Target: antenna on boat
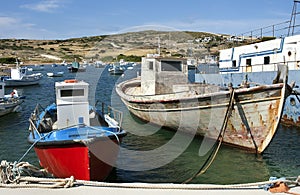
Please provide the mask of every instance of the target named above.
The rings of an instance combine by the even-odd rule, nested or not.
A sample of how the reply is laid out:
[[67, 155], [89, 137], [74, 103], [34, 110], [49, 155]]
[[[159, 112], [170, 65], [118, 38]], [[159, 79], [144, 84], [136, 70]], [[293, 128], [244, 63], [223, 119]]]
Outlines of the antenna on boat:
[[299, 25], [295, 25], [296, 23], [296, 18], [299, 13], [300, 15], [300, 12], [297, 12], [297, 4], [300, 3], [300, 0], [294, 0], [294, 3], [292, 12], [289, 26], [288, 35], [288, 36], [293, 35], [294, 35], [295, 26], [296, 27], [300, 26]]
[[158, 54], [160, 57], [160, 37], [158, 35], [158, 46], [157, 51], [158, 49]]
[[14, 63], [16, 63], [16, 67], [19, 68], [19, 62], [18, 58], [16, 58], [16, 62]]

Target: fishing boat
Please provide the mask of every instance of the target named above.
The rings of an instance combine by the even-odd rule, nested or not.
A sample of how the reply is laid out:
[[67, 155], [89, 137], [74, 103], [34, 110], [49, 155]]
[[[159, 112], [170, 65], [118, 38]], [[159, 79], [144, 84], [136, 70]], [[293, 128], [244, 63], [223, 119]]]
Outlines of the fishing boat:
[[39, 83], [42, 77], [42, 74], [40, 73], [31, 74], [27, 74], [27, 67], [20, 67], [19, 64], [18, 59], [16, 63], [16, 68], [11, 68], [10, 73], [11, 71], [10, 77], [4, 79], [5, 85], [6, 86], [24, 86], [40, 84]]
[[20, 104], [23, 103], [23, 98], [21, 98], [13, 93], [8, 95], [5, 95], [5, 84], [2, 82], [0, 82], [0, 116], [1, 116], [14, 112], [18, 111], [20, 107]]
[[73, 61], [71, 65], [67, 67], [70, 73], [71, 72], [76, 72], [74, 73], [79, 72], [85, 72], [86, 70], [86, 66], [81, 66], [79, 62], [76, 61], [76, 58], [74, 62]]
[[77, 179], [84, 180], [103, 181], [110, 173], [116, 162], [119, 150], [119, 146], [126, 133], [121, 127], [122, 113], [110, 108], [110, 114], [105, 114], [104, 105], [100, 111], [94, 106], [90, 106], [88, 102], [88, 90], [89, 84], [83, 81], [73, 80], [65, 80], [64, 82], [55, 82], [56, 96], [56, 102], [48, 106], [44, 109], [38, 104], [31, 115], [29, 128], [30, 132], [28, 139], [31, 144], [33, 144], [41, 166], [56, 177], [60, 178], [73, 176]]
[[120, 64], [118, 61], [117, 63], [115, 63], [111, 65], [110, 66], [108, 69], [109, 73], [112, 75], [122, 75], [126, 69], [121, 65]]
[[77, 72], [80, 66], [80, 63], [76, 61], [72, 62], [71, 66], [68, 66], [69, 73], [70, 72]]
[[188, 73], [187, 60], [182, 58], [168, 58], [153, 55], [149, 55], [142, 59], [141, 76], [136, 78], [119, 83], [116, 87], [116, 91], [130, 112], [145, 121], [149, 122], [175, 130], [184, 132], [193, 135], [199, 135], [214, 139], [218, 139], [221, 131], [224, 128], [223, 142], [234, 146], [258, 153], [262, 153], [266, 148], [272, 139], [280, 122], [282, 112], [285, 99], [289, 92], [287, 85], [287, 66], [278, 66], [280, 70], [273, 84], [267, 85], [252, 86], [246, 81], [238, 88], [234, 88], [230, 85], [226, 87], [215, 84], [201, 83], [189, 83], [188, 78]]

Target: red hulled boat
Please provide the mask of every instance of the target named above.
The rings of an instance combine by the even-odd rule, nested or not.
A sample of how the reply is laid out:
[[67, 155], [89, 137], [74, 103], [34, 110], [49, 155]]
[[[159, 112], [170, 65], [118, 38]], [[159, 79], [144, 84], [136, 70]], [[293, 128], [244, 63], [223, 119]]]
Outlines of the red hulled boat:
[[55, 176], [61, 178], [73, 176], [77, 179], [84, 180], [103, 181], [110, 173], [117, 159], [119, 151], [119, 146], [124, 136], [126, 136], [126, 132], [120, 128], [121, 113], [115, 111], [115, 116], [110, 116], [104, 113], [104, 109], [98, 110], [94, 107], [89, 106], [88, 101], [88, 85], [86, 82], [74, 80], [69, 80], [62, 82], [57, 82], [55, 86], [56, 88], [56, 102], [43, 109], [38, 104], [30, 118], [30, 126], [29, 128], [31, 132], [28, 138], [29, 142], [34, 144], [34, 148], [40, 162], [40, 165]]

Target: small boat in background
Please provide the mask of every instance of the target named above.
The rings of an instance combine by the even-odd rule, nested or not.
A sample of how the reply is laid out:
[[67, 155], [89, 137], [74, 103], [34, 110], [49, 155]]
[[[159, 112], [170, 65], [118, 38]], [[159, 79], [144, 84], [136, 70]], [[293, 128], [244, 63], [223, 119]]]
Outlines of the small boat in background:
[[75, 72], [73, 73], [78, 72], [85, 72], [86, 70], [86, 66], [81, 66], [80, 63], [75, 60], [76, 61], [72, 62], [71, 66], [68, 66], [69, 73], [70, 72]]
[[71, 66], [68, 66], [69, 73], [70, 72], [77, 72], [80, 66], [80, 63], [75, 60], [76, 61], [72, 62]]
[[46, 73], [48, 77], [61, 77], [65, 74], [64, 73], [63, 71], [59, 72], [48, 72]]
[[23, 103], [23, 98], [19, 97], [17, 93], [15, 92], [8, 95], [5, 95], [5, 84], [2, 82], [0, 82], [0, 116], [6, 115], [6, 114], [18, 111], [20, 107], [19, 105], [22, 103]]
[[30, 133], [28, 139], [31, 144], [34, 144], [34, 148], [40, 162], [40, 165], [56, 177], [63, 178], [73, 176], [77, 179], [84, 180], [103, 181], [110, 173], [115, 164], [119, 150], [119, 146], [126, 133], [121, 127], [122, 117], [122, 113], [109, 107], [110, 115], [104, 113], [104, 104], [102, 104], [102, 109], [98, 110], [94, 107], [90, 106], [88, 102], [88, 90], [89, 84], [83, 81], [71, 80], [55, 83], [56, 95], [56, 102], [43, 109], [38, 104], [29, 119], [30, 123], [29, 129]]
[[112, 75], [122, 75], [126, 69], [117, 62], [118, 63], [115, 63], [108, 68], [109, 73]]
[[4, 78], [5, 86], [24, 86], [40, 84], [39, 83], [42, 77], [42, 74], [40, 73], [31, 74], [27, 74], [27, 67], [20, 67], [19, 64], [18, 59], [16, 63], [16, 68], [11, 68], [11, 74], [9, 78]]

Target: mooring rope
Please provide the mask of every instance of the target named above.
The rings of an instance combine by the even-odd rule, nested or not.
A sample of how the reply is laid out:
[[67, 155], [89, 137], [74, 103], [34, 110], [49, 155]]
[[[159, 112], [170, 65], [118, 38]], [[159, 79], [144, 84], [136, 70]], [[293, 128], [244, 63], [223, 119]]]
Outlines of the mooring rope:
[[224, 138], [225, 132], [229, 118], [231, 115], [233, 107], [234, 101], [234, 89], [232, 88], [230, 92], [230, 99], [226, 112], [221, 129], [217, 139], [217, 142], [214, 144], [213, 149], [211, 153], [205, 162], [196, 174], [195, 174], [190, 178], [183, 182], [183, 184], [185, 184], [191, 181], [195, 178], [201, 175], [207, 171], [207, 170], [211, 165], [215, 159], [216, 156], [219, 150]]
[[300, 185], [300, 176], [296, 177], [286, 178], [272, 178], [271, 180], [262, 182], [239, 184], [226, 185], [204, 184], [177, 184], [169, 183], [165, 184], [145, 183], [112, 183], [91, 181], [81, 180], [75, 180], [73, 176], [69, 178], [54, 178], [50, 177], [45, 170], [41, 170], [27, 162], [15, 163], [17, 162], [12, 163], [2, 160], [0, 167], [0, 187], [5, 188], [49, 188], [47, 189], [56, 188], [70, 188], [76, 186], [104, 187], [119, 188], [146, 189], [153, 189], [194, 190], [213, 190], [236, 189], [263, 189], [268, 190], [277, 183], [282, 183], [289, 184], [291, 187]]

